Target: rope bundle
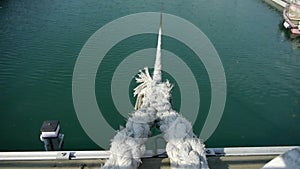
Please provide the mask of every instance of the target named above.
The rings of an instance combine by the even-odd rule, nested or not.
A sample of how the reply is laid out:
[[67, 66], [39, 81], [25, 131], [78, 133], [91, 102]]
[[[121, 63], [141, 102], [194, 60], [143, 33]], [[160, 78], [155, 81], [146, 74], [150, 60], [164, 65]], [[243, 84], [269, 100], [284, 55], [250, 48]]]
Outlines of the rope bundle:
[[171, 160], [171, 168], [176, 169], [181, 169], [185, 168], [192, 169], [207, 169], [208, 167], [205, 155], [204, 146], [198, 138], [196, 138], [192, 130], [192, 126], [190, 122], [175, 111], [172, 108], [170, 101], [171, 96], [170, 92], [173, 86], [168, 82], [158, 83], [150, 77], [147, 67], [144, 72], [141, 71], [136, 81], [141, 84], [134, 89], [134, 94], [137, 95], [136, 109], [126, 123], [126, 127], [118, 132], [112, 141], [110, 152], [112, 153], [102, 169], [136, 169], [139, 165], [141, 161], [140, 159], [146, 151], [145, 144], [150, 134], [150, 129], [156, 119], [157, 124], [164, 135], [164, 138], [167, 142], [166, 150], [168, 155]]
[[161, 63], [161, 46], [162, 24], [162, 12], [160, 18], [160, 24], [157, 47], [155, 64], [154, 66], [153, 79], [149, 73], [148, 68], [143, 69], [146, 71], [141, 71], [136, 79], [136, 83], [140, 83], [134, 90], [134, 96], [137, 96], [135, 107], [135, 111], [128, 120], [125, 128], [118, 132], [112, 141], [110, 150], [111, 154], [103, 168], [106, 169], [136, 169], [141, 161], [140, 159], [146, 151], [145, 144], [150, 133], [150, 129], [154, 122], [158, 121], [157, 125], [164, 134], [164, 139], [167, 141], [166, 150], [171, 162], [171, 169], [208, 169], [205, 153], [205, 148], [200, 139], [196, 138], [192, 130], [192, 126], [190, 122], [172, 109], [171, 101], [171, 90], [173, 87], [168, 81], [163, 83], [162, 84]]

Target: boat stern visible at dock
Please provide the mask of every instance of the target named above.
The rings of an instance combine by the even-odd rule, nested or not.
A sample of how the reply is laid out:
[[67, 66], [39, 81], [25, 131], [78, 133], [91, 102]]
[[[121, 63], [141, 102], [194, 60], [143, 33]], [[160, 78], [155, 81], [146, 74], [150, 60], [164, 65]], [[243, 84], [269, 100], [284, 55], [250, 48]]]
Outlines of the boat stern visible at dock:
[[300, 2], [296, 1], [299, 3], [290, 3], [285, 9], [284, 7], [283, 13], [284, 21], [283, 25], [285, 28], [290, 30], [292, 34], [300, 35]]

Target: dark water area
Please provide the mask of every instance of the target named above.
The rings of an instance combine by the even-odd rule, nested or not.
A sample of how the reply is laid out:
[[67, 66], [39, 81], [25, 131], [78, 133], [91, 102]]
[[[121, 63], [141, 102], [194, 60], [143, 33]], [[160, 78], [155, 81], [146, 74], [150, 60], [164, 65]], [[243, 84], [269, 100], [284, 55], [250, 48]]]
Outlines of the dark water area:
[[[160, 8], [159, 1], [146, 0], [142, 1], [131, 0], [127, 1], [116, 1], [92, 0], [87, 2], [81, 1], [64, 1], [55, 0], [51, 1], [39, 0], [26, 1], [18, 0], [13, 1], [4, 0], [0, 2], [0, 123], [0, 151], [43, 150], [43, 146], [39, 138], [41, 124], [44, 120], [55, 119], [60, 120], [62, 131], [65, 135], [64, 150], [84, 150], [101, 149], [98, 145], [92, 141], [81, 127], [75, 111], [72, 96], [72, 80], [74, 67], [78, 56], [83, 46], [92, 34], [108, 23], [116, 19], [130, 14], [142, 12], [159, 12]], [[200, 0], [178, 1], [164, 0], [163, 12], [186, 19], [202, 30], [216, 48], [224, 68], [227, 84], [227, 95], [225, 109], [221, 120], [215, 132], [206, 142], [206, 147], [253, 146], [300, 145], [300, 38], [291, 37], [281, 26], [283, 21], [281, 13], [260, 0], [234, 0], [224, 1], [214, 0], [208, 1]], [[114, 107], [110, 92], [111, 77], [115, 68], [122, 60], [132, 53], [147, 48], [156, 48], [156, 35], [152, 34], [133, 36], [120, 42], [109, 51], [101, 64], [106, 65], [97, 74], [95, 90], [99, 106], [103, 108], [104, 115], [112, 127], [117, 129], [119, 125], [124, 125], [125, 120]], [[205, 121], [210, 104], [210, 87], [209, 78], [202, 63], [188, 58], [195, 54], [185, 45], [169, 37], [163, 37], [163, 48], [173, 52], [186, 62], [194, 74], [201, 94], [201, 102], [198, 117], [194, 125], [195, 132], [199, 134]], [[180, 109], [180, 89], [175, 85], [173, 96], [175, 109]], [[166, 72], [164, 76], [177, 85], [176, 78]], [[133, 82], [128, 89], [130, 100], [135, 103], [131, 93]], [[115, 116], [108, 113], [114, 111]], [[121, 57], [108, 57], [117, 55]]]

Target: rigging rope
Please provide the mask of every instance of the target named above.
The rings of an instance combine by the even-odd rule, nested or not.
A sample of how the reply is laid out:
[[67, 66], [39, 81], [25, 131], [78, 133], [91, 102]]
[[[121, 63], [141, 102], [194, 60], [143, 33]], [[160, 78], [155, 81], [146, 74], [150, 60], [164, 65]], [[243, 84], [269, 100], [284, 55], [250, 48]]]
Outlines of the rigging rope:
[[167, 154], [170, 159], [172, 169], [208, 169], [205, 153], [205, 149], [204, 145], [199, 138], [197, 138], [193, 132], [192, 124], [184, 117], [173, 110], [170, 102], [171, 98], [171, 90], [173, 86], [167, 81], [162, 83], [161, 68], [161, 45], [162, 23], [162, 13], [161, 18], [159, 31], [155, 64], [152, 78], [147, 68], [140, 72], [135, 82], [140, 83], [134, 90], [134, 94], [137, 98], [134, 111], [126, 123], [126, 127], [117, 132], [116, 136], [112, 139], [110, 151], [111, 154], [102, 169], [136, 169], [141, 162], [141, 158], [145, 152], [146, 149], [145, 144], [151, 133], [150, 128], [156, 123], [164, 134], [163, 138], [167, 141], [166, 150]]

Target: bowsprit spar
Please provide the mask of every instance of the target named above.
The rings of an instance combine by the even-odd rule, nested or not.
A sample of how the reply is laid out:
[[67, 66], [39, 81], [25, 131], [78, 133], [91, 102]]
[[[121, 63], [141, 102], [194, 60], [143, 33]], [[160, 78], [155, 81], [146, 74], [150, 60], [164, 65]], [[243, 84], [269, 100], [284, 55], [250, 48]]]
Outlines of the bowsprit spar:
[[159, 28], [157, 46], [153, 77], [149, 74], [148, 68], [144, 68], [144, 71], [140, 71], [135, 81], [140, 84], [134, 89], [134, 94], [137, 98], [135, 106], [135, 110], [127, 120], [126, 127], [117, 132], [117, 133], [111, 141], [110, 156], [103, 167], [103, 169], [136, 169], [141, 162], [141, 158], [144, 154], [146, 150], [145, 144], [151, 133], [150, 128], [155, 125], [159, 127], [167, 143], [166, 147], [166, 151], [171, 163], [171, 168], [208, 169], [204, 145], [199, 138], [194, 135], [191, 123], [185, 118], [174, 110], [172, 108], [170, 100], [171, 100], [171, 91], [173, 86], [168, 81], [162, 82], [161, 44], [162, 26], [162, 11], [160, 14], [160, 24]]

